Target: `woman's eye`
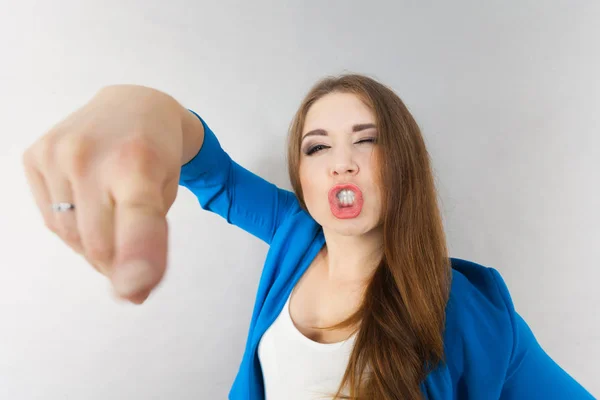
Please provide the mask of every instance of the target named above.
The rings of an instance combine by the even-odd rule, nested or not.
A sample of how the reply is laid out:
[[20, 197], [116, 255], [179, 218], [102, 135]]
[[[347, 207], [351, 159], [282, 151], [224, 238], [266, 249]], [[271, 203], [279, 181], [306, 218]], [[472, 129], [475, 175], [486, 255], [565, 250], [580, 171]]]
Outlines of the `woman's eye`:
[[307, 150], [305, 154], [310, 156], [311, 155], [323, 149], [328, 147], [324, 145], [316, 145], [312, 147], [311, 147]]
[[363, 139], [357, 142], [357, 144], [362, 143], [376, 143], [376, 138], [366, 138], [364, 139]]
[[[305, 154], [309, 156], [323, 149], [329, 148], [329, 146], [328, 146], [320, 144], [319, 145], [315, 145], [309, 148], [305, 153]], [[355, 144], [370, 143], [376, 143], [378, 139], [374, 138], [365, 138], [355, 143]]]

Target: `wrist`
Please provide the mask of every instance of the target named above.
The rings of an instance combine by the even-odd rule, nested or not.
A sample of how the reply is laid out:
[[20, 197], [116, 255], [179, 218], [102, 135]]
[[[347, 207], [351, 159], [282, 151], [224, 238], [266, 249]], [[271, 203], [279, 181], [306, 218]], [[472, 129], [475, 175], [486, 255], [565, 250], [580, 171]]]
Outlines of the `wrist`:
[[201, 148], [204, 140], [204, 127], [200, 119], [189, 110], [183, 107], [182, 108], [182, 132], [183, 136], [182, 145], [182, 151], [181, 166], [192, 160], [197, 155]]

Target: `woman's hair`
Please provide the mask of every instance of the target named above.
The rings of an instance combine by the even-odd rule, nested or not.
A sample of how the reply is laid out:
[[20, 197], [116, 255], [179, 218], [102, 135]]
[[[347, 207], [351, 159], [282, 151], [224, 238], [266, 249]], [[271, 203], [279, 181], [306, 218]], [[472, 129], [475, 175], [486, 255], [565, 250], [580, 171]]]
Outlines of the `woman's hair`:
[[[360, 306], [356, 312], [347, 319], [331, 327], [321, 328], [331, 330], [359, 326], [347, 368], [336, 393], [329, 395], [336, 399], [384, 400], [391, 399], [422, 399], [420, 385], [430, 371], [444, 361], [443, 338], [445, 323], [445, 310], [451, 285], [451, 268], [429, 155], [419, 127], [403, 102], [391, 89], [364, 75], [348, 74], [322, 79], [313, 86], [302, 102], [290, 126], [288, 149], [288, 167], [292, 187], [303, 209], [307, 212], [299, 177], [301, 135], [308, 110], [318, 99], [332, 92], [355, 94], [368, 106], [375, 116], [378, 133], [377, 145], [375, 149], [379, 167], [378, 183], [382, 196], [383, 252], [381, 261], [367, 286]], [[342, 393], [347, 386], [349, 397]]]

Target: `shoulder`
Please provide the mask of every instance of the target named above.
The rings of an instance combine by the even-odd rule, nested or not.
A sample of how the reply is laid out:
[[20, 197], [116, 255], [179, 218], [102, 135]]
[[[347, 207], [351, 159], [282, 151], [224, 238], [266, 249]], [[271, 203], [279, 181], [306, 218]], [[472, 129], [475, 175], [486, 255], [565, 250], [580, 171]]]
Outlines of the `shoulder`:
[[455, 374], [461, 375], [468, 372], [480, 376], [486, 376], [490, 379], [502, 380], [512, 357], [514, 341], [514, 308], [509, 291], [500, 273], [495, 269], [466, 260], [451, 258], [452, 266], [452, 285], [446, 313], [445, 347], [448, 364]]
[[501, 275], [496, 269], [489, 267], [470, 261], [457, 258], [451, 258], [452, 272], [452, 284], [449, 303], [454, 303], [448, 305], [469, 305], [478, 309], [497, 309], [503, 316], [513, 306], [509, 291]]
[[452, 273], [452, 282], [446, 315], [449, 326], [466, 335], [489, 333], [497, 339], [503, 335], [510, 335], [512, 329], [511, 321], [514, 308], [509, 291], [500, 273], [495, 269], [470, 261], [451, 257]]

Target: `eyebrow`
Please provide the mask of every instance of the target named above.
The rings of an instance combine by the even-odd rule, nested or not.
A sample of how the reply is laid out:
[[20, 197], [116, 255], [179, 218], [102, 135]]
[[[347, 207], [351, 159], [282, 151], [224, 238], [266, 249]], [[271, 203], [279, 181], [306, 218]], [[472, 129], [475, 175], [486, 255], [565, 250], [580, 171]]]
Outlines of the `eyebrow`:
[[[362, 124], [357, 124], [353, 125], [352, 130], [352, 132], [357, 132], [368, 129], [372, 128], [376, 128], [376, 125], [372, 123], [364, 123]], [[326, 130], [322, 129], [316, 129], [311, 131], [310, 131], [305, 134], [302, 139], [302, 142], [306, 137], [311, 136], [328, 136], [328, 134]]]

